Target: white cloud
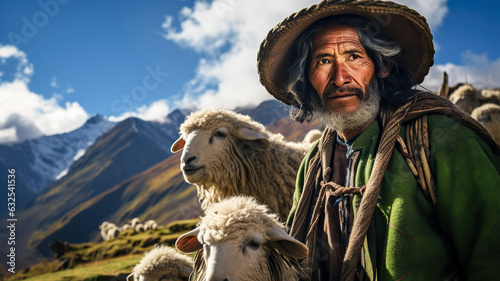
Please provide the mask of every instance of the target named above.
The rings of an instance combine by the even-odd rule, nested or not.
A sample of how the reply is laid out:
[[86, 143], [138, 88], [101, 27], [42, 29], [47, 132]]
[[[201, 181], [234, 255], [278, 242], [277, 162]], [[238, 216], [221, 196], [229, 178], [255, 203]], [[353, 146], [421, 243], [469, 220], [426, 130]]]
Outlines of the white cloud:
[[47, 99], [42, 96], [31, 91], [28, 86], [30, 78], [33, 74], [33, 65], [29, 62], [25, 53], [10, 45], [0, 46], [0, 58], [5, 59], [17, 59], [18, 63], [13, 81], [0, 81], [0, 142], [12, 142], [35, 138], [44, 135], [50, 135], [72, 131], [84, 124], [88, 117], [86, 111], [76, 102], [67, 102], [62, 106], [58, 104], [58, 99], [56, 95], [49, 99]]
[[442, 23], [445, 17], [448, 12], [448, 6], [447, 4], [448, 0], [396, 0], [395, 2], [405, 5], [415, 10], [425, 17], [431, 29], [432, 30], [440, 26]]
[[462, 54], [462, 65], [459, 65], [451, 63], [436, 65], [432, 67], [429, 74], [422, 85], [434, 91], [437, 91], [441, 82], [443, 72], [446, 71], [449, 78], [449, 85], [453, 86], [460, 82], [462, 83], [466, 82], [471, 84], [478, 89], [487, 88], [500, 88], [500, 57], [495, 60], [490, 60], [486, 54], [476, 54], [468, 50]]
[[170, 108], [169, 107], [167, 101], [162, 99], [154, 102], [149, 106], [144, 105], [138, 108], [134, 111], [124, 113], [119, 116], [112, 116], [107, 119], [113, 122], [120, 122], [130, 117], [134, 117], [139, 118], [143, 120], [150, 121], [164, 122], [165, 121]]
[[21, 51], [14, 46], [10, 45], [5, 45], [0, 48], [0, 58], [4, 59], [12, 57], [26, 57], [25, 53]]
[[174, 26], [177, 21], [168, 15], [163, 26], [166, 33], [164, 37], [177, 43], [182, 46], [190, 48], [201, 54], [204, 58], [200, 60], [195, 77], [186, 84], [184, 100], [179, 101], [178, 106], [218, 107], [229, 108], [251, 104], [255, 105], [265, 100], [273, 99], [259, 82], [256, 65], [256, 57], [260, 44], [270, 29], [292, 13], [316, 3], [316, 0], [256, 0], [252, 1], [236, 0], [216, 0], [212, 2], [202, 1], [196, 1], [193, 8], [185, 7], [180, 13], [178, 27]]
[[2, 64], [6, 64], [6, 60], [12, 58], [17, 60], [17, 64], [15, 76], [15, 79], [23, 80], [27, 83], [34, 72], [34, 68], [32, 64], [28, 62], [27, 56], [24, 52], [19, 50], [17, 47], [10, 45], [0, 45], [0, 57], [2, 60]]
[[[221, 0], [207, 1], [197, 0], [192, 7], [184, 7], [176, 18], [167, 15], [162, 26], [165, 32], [165, 38], [199, 53], [203, 57], [200, 61], [194, 78], [186, 84], [184, 98], [178, 102], [177, 106], [192, 106], [195, 102], [198, 107], [211, 107], [215, 106], [227, 108], [251, 104], [255, 105], [261, 102], [272, 98], [259, 82], [256, 65], [256, 56], [261, 42], [271, 28], [291, 14], [316, 3], [316, 0], [256, 0], [252, 1], [236, 0]], [[426, 17], [432, 28], [439, 26], [448, 11], [447, 0], [400, 0], [399, 2], [419, 11]]]

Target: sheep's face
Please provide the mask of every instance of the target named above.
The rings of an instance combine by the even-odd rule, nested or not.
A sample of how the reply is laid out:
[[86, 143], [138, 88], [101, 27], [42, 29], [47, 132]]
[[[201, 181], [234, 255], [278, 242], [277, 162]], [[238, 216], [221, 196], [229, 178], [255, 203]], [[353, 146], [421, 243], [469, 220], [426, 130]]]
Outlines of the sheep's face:
[[[287, 258], [296, 259], [302, 259], [306, 257], [308, 251], [305, 245], [286, 234], [280, 227], [276, 226], [265, 228], [259, 227], [255, 225], [251, 226], [239, 225], [227, 233], [208, 229], [205, 231], [200, 227], [188, 233], [182, 235], [176, 242], [176, 247], [182, 252], [190, 252], [199, 250], [203, 248], [205, 271], [203, 275], [206, 279], [193, 279], [195, 280], [214, 281], [218, 280], [237, 281], [251, 281], [258, 280], [262, 281], [281, 280], [295, 280], [295, 272], [282, 272], [281, 278], [277, 279], [272, 274], [269, 267], [270, 251], [277, 251], [283, 255], [283, 259]], [[196, 267], [200, 265], [195, 265], [194, 271], [197, 271]]]
[[[258, 203], [254, 198], [245, 196], [233, 196], [210, 205], [205, 212], [206, 216], [202, 217], [198, 227], [191, 231], [180, 236], [176, 242], [176, 248], [182, 252], [187, 253], [203, 249], [204, 258], [195, 260], [192, 278], [196, 280], [210, 281], [219, 280], [235, 281], [258, 280], [264, 281], [277, 280], [292, 280], [288, 275], [282, 278], [270, 279], [269, 260], [275, 261], [278, 255], [281, 260], [302, 259], [308, 255], [308, 249], [304, 244], [289, 236], [283, 229], [275, 214], [270, 214], [267, 206]], [[288, 267], [287, 262], [283, 267]]]
[[219, 241], [209, 240], [210, 236], [206, 242], [203, 237], [208, 235], [201, 235], [201, 241], [204, 251], [204, 258], [207, 270], [206, 275], [206, 280], [229, 280], [234, 281], [257, 280], [267, 280], [266, 276], [268, 271], [267, 266], [267, 255], [262, 245], [267, 241], [263, 233], [256, 233], [253, 231], [248, 231], [242, 235], [238, 235], [237, 239]]
[[228, 129], [225, 127], [220, 127], [213, 130], [208, 130], [198, 129], [189, 133], [186, 139], [181, 158], [181, 167], [185, 180], [190, 183], [202, 183], [208, 181], [209, 171], [213, 169], [211, 163], [215, 164], [220, 162], [222, 158], [221, 157], [227, 145], [228, 133]]
[[186, 136], [179, 139], [172, 145], [172, 152], [183, 150], [181, 157], [181, 169], [186, 181], [193, 184], [200, 184], [213, 183], [217, 177], [222, 175], [229, 176], [228, 172], [237, 170], [235, 162], [230, 162], [226, 159], [236, 159], [235, 150], [233, 146], [244, 142], [248, 148], [262, 151], [270, 147], [270, 142], [267, 137], [254, 130], [247, 128], [239, 128], [229, 131], [228, 127], [223, 126], [213, 129], [197, 129], [190, 132]]

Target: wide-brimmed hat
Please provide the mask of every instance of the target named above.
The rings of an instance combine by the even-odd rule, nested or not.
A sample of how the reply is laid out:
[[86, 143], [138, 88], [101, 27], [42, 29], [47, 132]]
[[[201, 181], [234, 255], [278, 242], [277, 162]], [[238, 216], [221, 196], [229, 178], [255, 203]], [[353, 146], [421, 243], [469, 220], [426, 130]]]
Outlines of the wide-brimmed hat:
[[424, 17], [414, 10], [402, 5], [388, 1], [334, 0], [326, 0], [301, 10], [291, 15], [273, 28], [261, 44], [258, 54], [258, 69], [260, 81], [275, 98], [286, 104], [291, 104], [292, 97], [285, 86], [289, 77], [289, 68], [296, 56], [296, 49], [295, 42], [298, 36], [315, 22], [325, 17], [350, 14], [363, 17], [380, 27], [382, 34], [400, 44], [402, 48], [400, 62], [412, 75], [415, 83], [421, 83], [433, 64], [434, 49], [430, 29]]

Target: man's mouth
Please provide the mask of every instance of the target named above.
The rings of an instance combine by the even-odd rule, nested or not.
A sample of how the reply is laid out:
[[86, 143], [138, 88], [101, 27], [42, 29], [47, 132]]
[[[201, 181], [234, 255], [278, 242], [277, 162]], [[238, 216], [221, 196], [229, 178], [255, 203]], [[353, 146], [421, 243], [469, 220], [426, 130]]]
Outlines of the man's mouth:
[[327, 102], [325, 101], [327, 100], [339, 99], [348, 97], [357, 96], [361, 101], [363, 98], [363, 92], [361, 89], [355, 88], [342, 88], [331, 91], [323, 96], [323, 102]]
[[348, 97], [355, 96], [359, 96], [359, 94], [354, 92], [345, 92], [343, 93], [337, 93], [330, 95], [328, 95], [326, 99], [334, 99]]

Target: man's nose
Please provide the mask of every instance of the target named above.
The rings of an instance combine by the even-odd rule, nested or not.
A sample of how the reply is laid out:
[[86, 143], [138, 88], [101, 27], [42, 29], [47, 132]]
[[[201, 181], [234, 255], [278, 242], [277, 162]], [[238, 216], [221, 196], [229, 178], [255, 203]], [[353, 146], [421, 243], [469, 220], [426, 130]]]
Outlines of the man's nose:
[[347, 68], [345, 64], [341, 63], [334, 63], [336, 64], [332, 65], [330, 76], [330, 83], [334, 84], [339, 88], [348, 83], [351, 82], [351, 78]]

